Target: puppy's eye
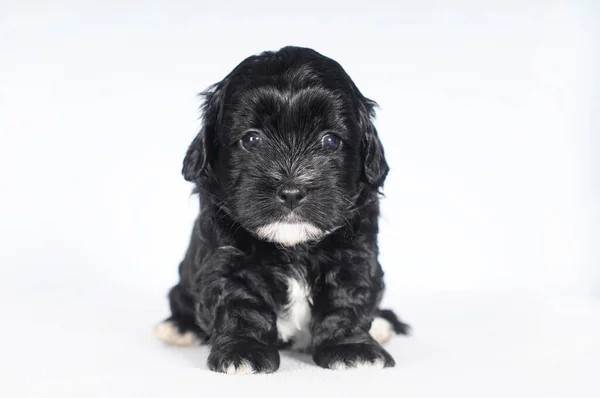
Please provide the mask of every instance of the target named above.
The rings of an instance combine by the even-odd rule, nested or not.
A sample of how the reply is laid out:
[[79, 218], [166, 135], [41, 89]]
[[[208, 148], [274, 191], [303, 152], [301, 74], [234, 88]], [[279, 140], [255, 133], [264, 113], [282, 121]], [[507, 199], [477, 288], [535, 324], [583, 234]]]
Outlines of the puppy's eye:
[[336, 135], [331, 133], [328, 133], [322, 137], [322, 146], [326, 149], [331, 150], [335, 150], [339, 148], [341, 143], [341, 142], [340, 138]]
[[248, 151], [249, 151], [257, 147], [260, 143], [260, 136], [257, 132], [253, 131], [250, 131], [243, 136], [240, 141], [241, 147]]

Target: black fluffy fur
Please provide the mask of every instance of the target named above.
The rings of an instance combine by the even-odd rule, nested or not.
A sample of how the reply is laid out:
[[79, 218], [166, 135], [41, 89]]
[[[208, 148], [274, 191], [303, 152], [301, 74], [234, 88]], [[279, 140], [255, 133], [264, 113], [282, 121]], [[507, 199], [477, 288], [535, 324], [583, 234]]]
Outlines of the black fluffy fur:
[[[288, 278], [304, 281], [309, 288], [312, 314], [310, 351], [316, 364], [327, 368], [340, 361], [350, 366], [359, 361], [382, 360], [386, 366], [394, 366], [394, 360], [368, 333], [372, 320], [378, 315], [391, 322], [397, 334], [409, 330], [391, 311], [378, 308], [384, 289], [383, 271], [379, 263], [377, 242], [379, 207], [378, 196], [388, 172], [383, 148], [373, 123], [375, 103], [363, 96], [341, 66], [333, 60], [307, 48], [286, 47], [276, 52], [266, 52], [246, 59], [221, 81], [204, 92], [203, 127], [188, 149], [183, 166], [184, 179], [194, 183], [200, 198], [200, 214], [195, 223], [187, 252], [179, 268], [180, 281], [170, 292], [171, 321], [183, 332], [191, 331], [212, 346], [208, 362], [210, 369], [220, 371], [244, 361], [251, 363], [256, 372], [273, 372], [279, 368], [279, 349], [285, 345], [278, 338], [276, 319], [288, 302]], [[290, 210], [276, 200], [277, 187], [288, 183], [301, 184], [308, 192], [306, 199], [294, 212], [297, 217], [329, 233], [315, 239], [288, 246], [258, 238], [255, 229], [290, 215]], [[250, 129], [260, 134], [260, 146], [252, 150], [241, 148], [240, 138]], [[323, 132], [331, 132], [341, 139], [341, 148], [331, 151], [320, 146]]]

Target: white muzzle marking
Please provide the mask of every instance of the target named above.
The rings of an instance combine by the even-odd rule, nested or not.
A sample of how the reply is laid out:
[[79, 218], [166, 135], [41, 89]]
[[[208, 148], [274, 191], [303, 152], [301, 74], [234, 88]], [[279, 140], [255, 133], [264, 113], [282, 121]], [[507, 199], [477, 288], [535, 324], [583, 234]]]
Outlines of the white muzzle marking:
[[304, 222], [274, 222], [260, 227], [254, 232], [261, 238], [273, 242], [282, 244], [286, 246], [292, 246], [304, 242], [317, 239], [325, 235], [324, 231], [310, 223]]

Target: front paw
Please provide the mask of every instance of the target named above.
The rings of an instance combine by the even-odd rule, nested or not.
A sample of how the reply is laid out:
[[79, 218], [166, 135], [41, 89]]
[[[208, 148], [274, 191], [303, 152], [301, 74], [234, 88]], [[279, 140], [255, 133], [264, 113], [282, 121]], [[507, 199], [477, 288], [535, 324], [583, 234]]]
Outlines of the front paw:
[[316, 364], [322, 367], [338, 370], [353, 368], [376, 368], [393, 367], [395, 362], [389, 353], [382, 348], [379, 344], [373, 341], [366, 342], [346, 343], [327, 343], [315, 348], [313, 358]]
[[239, 374], [270, 373], [274, 372], [279, 368], [280, 362], [280, 356], [277, 347], [271, 347], [252, 339], [246, 338], [226, 338], [224, 339], [218, 339], [212, 347], [208, 359], [208, 365], [211, 370], [229, 374]]

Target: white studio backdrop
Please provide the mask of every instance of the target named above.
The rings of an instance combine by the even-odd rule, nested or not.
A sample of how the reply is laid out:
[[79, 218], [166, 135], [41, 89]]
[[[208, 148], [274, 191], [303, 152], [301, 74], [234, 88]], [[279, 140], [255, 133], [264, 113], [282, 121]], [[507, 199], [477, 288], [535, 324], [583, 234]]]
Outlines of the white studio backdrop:
[[430, 2], [376, 1], [368, 2], [305, 2], [292, 8], [278, 2], [217, 5], [213, 2], [12, 2], [0, 0], [0, 271], [5, 290], [29, 287], [59, 295], [67, 285], [81, 294], [106, 294], [107, 287], [162, 296], [176, 279], [176, 268], [186, 247], [198, 203], [180, 174], [183, 155], [199, 127], [197, 93], [220, 79], [246, 56], [290, 44], [311, 47], [341, 62], [365, 95], [380, 103], [377, 124], [392, 170], [386, 183], [381, 230], [381, 259], [391, 291], [524, 289], [581, 292], [600, 291], [600, 275], [594, 255], [598, 194], [592, 190], [593, 99], [598, 97], [598, 7], [591, 2], [526, 1]]

